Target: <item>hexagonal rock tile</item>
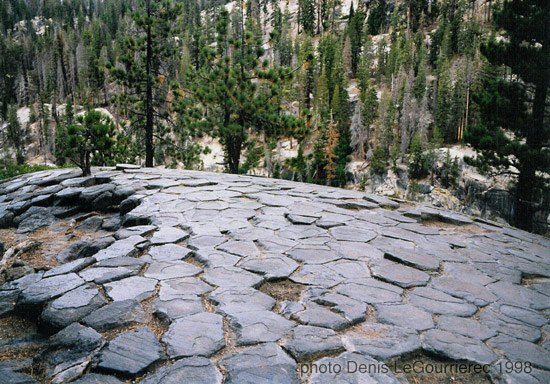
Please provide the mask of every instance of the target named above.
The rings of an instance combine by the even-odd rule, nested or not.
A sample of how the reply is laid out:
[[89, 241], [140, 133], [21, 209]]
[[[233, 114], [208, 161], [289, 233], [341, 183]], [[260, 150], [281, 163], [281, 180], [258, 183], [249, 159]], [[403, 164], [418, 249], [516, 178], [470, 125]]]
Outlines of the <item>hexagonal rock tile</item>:
[[229, 355], [221, 359], [219, 363], [220, 367], [228, 373], [224, 383], [229, 384], [298, 384], [299, 380], [296, 372], [297, 366], [296, 362], [285, 353], [277, 344], [270, 343], [247, 349], [234, 354]]
[[532, 342], [536, 342], [540, 340], [542, 336], [539, 329], [531, 326], [492, 310], [489, 310], [480, 312], [481, 323], [489, 328], [498, 332], [501, 334], [505, 334], [517, 338]]
[[242, 258], [238, 256], [232, 255], [222, 251], [217, 250], [213, 248], [203, 248], [196, 251], [194, 258], [199, 262], [209, 268], [224, 267], [234, 267]]
[[261, 246], [263, 250], [267, 252], [278, 253], [286, 252], [294, 247], [298, 244], [296, 241], [275, 236], [270, 238], [262, 238], [258, 239], [257, 243]]
[[55, 328], [63, 328], [74, 322], [78, 321], [84, 317], [107, 303], [106, 299], [101, 295], [97, 287], [84, 285], [66, 293], [62, 296], [47, 305], [41, 315], [41, 320], [45, 323]]
[[331, 354], [341, 352], [345, 350], [344, 346], [339, 336], [332, 330], [324, 328], [311, 326], [306, 326], [300, 325], [292, 330], [285, 337], [281, 345], [286, 350], [298, 361], [311, 358], [318, 354], [331, 353]]
[[317, 286], [325, 288], [330, 288], [339, 284], [346, 279], [341, 276], [336, 274], [334, 271], [323, 265], [314, 265], [306, 264], [301, 270], [293, 273], [289, 278], [294, 282], [304, 284]]
[[95, 258], [91, 257], [87, 257], [79, 259], [64, 264], [60, 266], [47, 271], [44, 273], [43, 277], [46, 278], [54, 276], [59, 275], [70, 273], [76, 273], [89, 266], [96, 262]]
[[385, 257], [391, 260], [399, 262], [421, 270], [432, 271], [438, 270], [439, 266], [439, 260], [436, 258], [427, 254], [426, 252], [421, 249], [406, 249], [395, 247], [384, 249]]
[[227, 288], [218, 288], [207, 297], [218, 307], [216, 311], [222, 314], [235, 314], [243, 312], [258, 311], [268, 311], [272, 310], [276, 302], [273, 298], [255, 289], [248, 287], [231, 287]]
[[154, 234], [151, 239], [151, 244], [156, 245], [160, 245], [170, 243], [177, 243], [186, 239], [190, 236], [188, 233], [178, 228], [172, 227], [162, 227], [156, 232]]
[[455, 360], [466, 360], [481, 364], [489, 364], [497, 360], [498, 356], [494, 353], [483, 343], [479, 340], [445, 331], [433, 329], [422, 335], [422, 344], [424, 349], [429, 352], [439, 354]]
[[134, 276], [113, 282], [104, 284], [106, 294], [114, 301], [120, 301], [132, 299], [139, 301], [144, 300], [153, 296], [156, 288], [157, 281], [158, 280], [139, 276]]
[[139, 374], [146, 370], [149, 366], [165, 357], [164, 350], [152, 332], [148, 327], [143, 327], [138, 329], [124, 332], [116, 336], [100, 354], [99, 359], [98, 368], [103, 370], [115, 372], [127, 376], [134, 376]]
[[139, 303], [134, 300], [127, 300], [123, 301], [117, 301], [98, 309], [82, 319], [82, 322], [100, 332], [108, 331], [109, 330], [139, 324], [145, 324], [147, 321], [147, 315]]
[[197, 250], [202, 248], [206, 248], [215, 247], [224, 243], [228, 240], [222, 236], [201, 235], [199, 236], [193, 236], [189, 239], [188, 243], [188, 247], [192, 249]]
[[168, 321], [170, 323], [179, 318], [202, 312], [204, 312], [204, 310], [200, 296], [188, 295], [190, 296], [183, 296], [180, 298], [164, 301], [160, 299], [155, 300], [154, 305], [154, 313], [159, 319]]
[[521, 307], [508, 305], [504, 304], [499, 307], [499, 312], [508, 317], [519, 321], [525, 324], [537, 327], [540, 327], [548, 323], [548, 320], [540, 313], [530, 309]]
[[497, 296], [491, 293], [491, 291], [485, 287], [462, 280], [460, 280], [448, 277], [439, 277], [432, 280], [431, 285], [435, 289], [447, 293], [455, 297], [458, 297], [463, 299], [478, 306], [485, 306], [497, 300]]
[[412, 329], [384, 324], [370, 323], [361, 325], [361, 326], [345, 334], [342, 338], [344, 343], [349, 351], [358, 352], [384, 361], [404, 354], [413, 352], [421, 348], [420, 339], [416, 331]]
[[223, 330], [223, 319], [220, 315], [204, 312], [177, 319], [173, 322], [162, 338], [163, 343], [165, 343], [167, 352], [171, 359], [192, 356], [210, 356], [218, 351], [225, 346]]
[[324, 265], [333, 270], [340, 275], [348, 280], [360, 280], [370, 278], [371, 274], [367, 263], [361, 261], [340, 259], [335, 261], [324, 264]]
[[[309, 370], [313, 371], [309, 384], [341, 384], [348, 383], [383, 384], [401, 384], [401, 381], [398, 380], [389, 369], [383, 370], [382, 363], [368, 356], [364, 356], [360, 354], [347, 352], [337, 357], [330, 357], [324, 358], [315, 362], [311, 366], [305, 365], [300, 366], [300, 372], [307, 374]], [[334, 367], [331, 371], [327, 370], [329, 366]]]
[[550, 301], [547, 295], [542, 294], [537, 291], [527, 287], [503, 281], [498, 282], [487, 285], [490, 291], [500, 298], [503, 303], [521, 306], [525, 306], [527, 305], [531, 308], [537, 310], [550, 309]]
[[340, 226], [329, 229], [329, 232], [336, 240], [341, 241], [364, 242], [368, 242], [373, 239], [377, 236], [376, 232], [368, 230], [353, 227], [349, 226]]
[[216, 248], [220, 250], [241, 257], [260, 256], [260, 252], [256, 245], [250, 241], [229, 241], [222, 244]]
[[160, 281], [159, 297], [162, 301], [167, 301], [187, 297], [191, 295], [199, 296], [205, 293], [212, 291], [213, 287], [194, 277], [186, 277], [180, 278]]
[[442, 292], [429, 288], [422, 287], [414, 289], [409, 298], [410, 303], [431, 313], [438, 314], [460, 316], [472, 316], [477, 310], [476, 306]]
[[147, 243], [146, 239], [140, 236], [135, 235], [124, 239], [116, 241], [108, 247], [100, 251], [94, 255], [94, 258], [99, 261], [101, 260], [118, 257], [125, 256], [134, 256], [138, 254], [138, 250], [136, 247], [142, 244]]
[[483, 341], [488, 339], [497, 335], [496, 330], [492, 329], [473, 319], [451, 316], [444, 316], [439, 317], [437, 320], [437, 328], [441, 330], [456, 333], [465, 336]]
[[177, 278], [181, 278], [186, 277], [195, 276], [201, 273], [202, 269], [191, 264], [187, 263], [183, 261], [173, 261], [169, 262], [160, 262], [152, 263], [144, 274], [145, 277], [161, 280], [165, 280]]
[[125, 267], [121, 266], [117, 267], [103, 267], [93, 266], [93, 267], [80, 272], [78, 273], [85, 281], [90, 282], [94, 282], [97, 284], [103, 284], [122, 279], [132, 276], [137, 275], [141, 269], [141, 266], [137, 267]]
[[355, 300], [343, 295], [332, 293], [327, 293], [313, 300], [316, 302], [323, 305], [330, 306], [333, 311], [341, 314], [352, 324], [364, 321], [366, 317], [367, 305], [363, 302]]
[[44, 303], [84, 284], [84, 280], [74, 273], [69, 273], [71, 274], [59, 275], [42, 279], [22, 291], [19, 300], [19, 304], [28, 305], [35, 305]]
[[[94, 373], [90, 373], [73, 382], [73, 384], [122, 384], [123, 382], [119, 380], [115, 377], [101, 374]], [[25, 383], [20, 383], [23, 384]]]
[[347, 319], [328, 309], [312, 302], [307, 302], [305, 306], [305, 310], [295, 313], [292, 317], [301, 323], [307, 325], [316, 326], [338, 330], [342, 329], [350, 325], [350, 323]]
[[379, 260], [374, 262], [371, 266], [373, 276], [385, 281], [399, 286], [403, 288], [409, 288], [417, 286], [425, 286], [431, 277], [426, 273], [419, 270], [386, 260]]
[[321, 248], [317, 247], [304, 247], [302, 248], [295, 248], [287, 252], [288, 256], [296, 261], [301, 262], [307, 264], [322, 264], [342, 258], [334, 252], [329, 249], [325, 247]]
[[373, 260], [382, 259], [384, 255], [384, 253], [370, 244], [364, 243], [342, 241], [336, 242], [331, 242], [327, 245], [345, 259], [356, 260], [369, 261]]
[[423, 331], [434, 327], [433, 319], [431, 314], [419, 308], [409, 304], [399, 304], [391, 305], [379, 304], [375, 306], [377, 313], [378, 322], [414, 329], [418, 331]]
[[114, 233], [114, 237], [118, 240], [127, 238], [134, 235], [145, 236], [151, 233], [157, 229], [157, 227], [152, 225], [139, 225], [141, 226], [136, 226], [124, 228], [118, 230]]
[[535, 344], [504, 335], [500, 335], [489, 340], [488, 344], [493, 348], [501, 351], [508, 360], [517, 361], [530, 362], [535, 367], [546, 370], [550, 370], [550, 351], [547, 350]]
[[173, 364], [160, 369], [153, 375], [144, 379], [141, 384], [174, 384], [178, 383], [193, 384], [221, 384], [222, 380], [222, 376], [218, 369], [213, 365], [211, 361], [203, 357], [189, 357], [177, 361]]
[[249, 271], [262, 274], [266, 280], [279, 279], [286, 278], [296, 270], [299, 265], [293, 260], [282, 255], [274, 254], [264, 254], [254, 257], [247, 257], [238, 263], [238, 266]]
[[260, 285], [263, 280], [263, 278], [240, 268], [232, 267], [216, 267], [207, 270], [201, 278], [201, 279], [210, 284], [215, 286], [222, 287], [256, 287]]
[[166, 244], [159, 246], [154, 246], [150, 248], [146, 255], [141, 258], [142, 260], [153, 261], [157, 262], [160, 261], [173, 261], [182, 260], [191, 254], [193, 252], [189, 249], [175, 244]]
[[389, 303], [400, 302], [403, 291], [402, 289], [393, 285], [375, 280], [376, 279], [365, 279], [358, 282], [344, 283], [338, 286], [335, 290], [335, 292], [349, 297], [356, 300], [371, 304]]
[[230, 325], [236, 334], [237, 340], [237, 345], [250, 345], [268, 342], [274, 342], [278, 340], [291, 329], [297, 325], [293, 322], [288, 320], [270, 311], [254, 311], [252, 312], [247, 312], [233, 313], [229, 315]]

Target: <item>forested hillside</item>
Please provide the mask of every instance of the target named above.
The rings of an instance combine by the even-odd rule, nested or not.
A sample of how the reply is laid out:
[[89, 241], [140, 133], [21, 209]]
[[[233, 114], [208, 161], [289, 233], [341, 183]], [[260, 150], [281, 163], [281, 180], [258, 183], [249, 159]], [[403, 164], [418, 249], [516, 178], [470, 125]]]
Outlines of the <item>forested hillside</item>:
[[465, 171], [487, 185], [502, 185], [514, 203], [507, 218], [522, 228], [542, 231], [548, 214], [548, 184], [550, 132], [547, 107], [550, 70], [549, 2], [545, 0], [287, 0], [212, 1], [204, 0], [1, 0], [0, 5], [0, 121], [3, 165], [25, 162], [83, 166], [123, 163], [201, 169], [221, 169], [234, 173], [253, 173], [314, 183], [370, 189], [389, 183], [397, 186], [389, 194], [421, 200], [424, 188], [451, 191], [463, 210], [478, 197], [464, 186]]

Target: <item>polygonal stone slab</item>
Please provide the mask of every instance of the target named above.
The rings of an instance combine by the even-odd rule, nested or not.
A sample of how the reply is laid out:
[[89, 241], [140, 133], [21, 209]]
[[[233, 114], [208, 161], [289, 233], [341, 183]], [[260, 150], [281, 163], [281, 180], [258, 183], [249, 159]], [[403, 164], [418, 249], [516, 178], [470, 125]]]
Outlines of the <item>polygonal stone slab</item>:
[[229, 241], [222, 244], [217, 247], [219, 250], [242, 257], [259, 256], [260, 252], [256, 245], [250, 241]]
[[385, 281], [399, 286], [403, 288], [409, 288], [417, 286], [426, 286], [431, 277], [426, 273], [419, 270], [386, 260], [378, 260], [371, 265], [372, 272], [373, 276]]
[[487, 287], [493, 293], [500, 298], [502, 302], [513, 305], [524, 306], [528, 305], [531, 308], [537, 310], [550, 309], [550, 301], [547, 296], [527, 287], [503, 281], [498, 282], [487, 285]]
[[232, 267], [236, 265], [242, 258], [238, 256], [232, 255], [222, 251], [217, 250], [213, 248], [202, 248], [204, 249], [197, 250], [194, 257], [197, 261], [209, 268], [224, 267]]
[[344, 344], [349, 347], [346, 349], [357, 352], [385, 361], [398, 356], [416, 351], [421, 347], [420, 339], [416, 331], [409, 328], [400, 327], [384, 324], [371, 323], [364, 324], [360, 327], [346, 334], [343, 338]]
[[323, 265], [307, 264], [299, 271], [294, 273], [290, 276], [290, 280], [294, 281], [294, 282], [303, 284], [317, 286], [325, 288], [331, 288], [345, 280], [343, 277], [338, 275], [334, 271]]
[[373, 231], [353, 227], [349, 226], [339, 226], [330, 229], [329, 232], [336, 240], [341, 241], [364, 242], [368, 242], [376, 237], [378, 235]]
[[97, 287], [84, 285], [68, 292], [62, 296], [47, 305], [41, 316], [42, 321], [56, 328], [63, 328], [74, 322], [78, 321], [84, 317], [107, 303], [105, 299], [100, 293]]
[[176, 243], [184, 240], [190, 237], [188, 233], [178, 228], [170, 227], [164, 227], [155, 232], [151, 239], [151, 244], [156, 245], [160, 245], [170, 243]]
[[367, 305], [363, 302], [352, 299], [346, 296], [334, 293], [327, 293], [318, 298], [314, 299], [314, 301], [320, 304], [330, 306], [333, 311], [341, 314], [352, 324], [359, 322], [364, 321], [366, 317]]
[[277, 344], [270, 343], [259, 346], [243, 350], [238, 353], [232, 354], [225, 357], [220, 360], [219, 366], [227, 372], [226, 384], [242, 384], [246, 383], [263, 384], [298, 384], [299, 382], [296, 372], [297, 367], [296, 362], [287, 355]]
[[259, 291], [249, 287], [230, 287], [228, 288], [217, 288], [214, 292], [210, 293], [209, 298], [214, 304], [218, 306], [217, 312], [223, 314], [233, 314], [252, 311], [269, 311], [275, 306], [275, 300], [271, 297]]
[[172, 300], [194, 295], [198, 296], [213, 290], [213, 287], [194, 277], [183, 277], [185, 278], [180, 278], [160, 281], [159, 298], [164, 301]]
[[480, 313], [481, 323], [489, 328], [498, 332], [501, 334], [505, 334], [513, 337], [531, 342], [536, 342], [540, 340], [542, 335], [539, 329], [531, 326], [492, 310], [489, 309]]
[[546, 370], [550, 370], [550, 351], [543, 348], [538, 345], [529, 342], [504, 335], [500, 335], [489, 340], [488, 343], [492, 348], [502, 351], [506, 358], [511, 361], [517, 361], [530, 362], [535, 367]]
[[177, 319], [173, 322], [161, 340], [166, 344], [167, 352], [171, 358], [176, 358], [192, 356], [210, 356], [225, 346], [223, 330], [223, 319], [220, 315], [204, 312]]
[[338, 330], [342, 329], [350, 325], [348, 320], [336, 313], [326, 308], [312, 302], [307, 302], [305, 310], [295, 313], [292, 317], [301, 323], [307, 325], [316, 326]]
[[433, 328], [434, 326], [431, 314], [421, 309], [409, 304], [400, 304], [390, 305], [376, 304], [377, 316], [379, 322], [398, 326], [411, 328], [418, 331], [422, 331]]
[[497, 360], [498, 356], [492, 352], [489, 348], [479, 340], [449, 332], [436, 329], [432, 329], [423, 334], [422, 339], [423, 348], [427, 351], [433, 353], [441, 354], [451, 359], [458, 360], [466, 360], [481, 364], [489, 364]]
[[483, 341], [492, 337], [496, 336], [497, 332], [495, 330], [488, 327], [476, 320], [453, 316], [440, 316], [437, 320], [437, 328], [441, 330], [456, 333], [465, 336]]
[[126, 300], [122, 301], [114, 302], [94, 311], [89, 315], [82, 319], [83, 323], [101, 332], [117, 328], [125, 327], [138, 324], [143, 324], [147, 322], [147, 315], [139, 303], [134, 300]]
[[335, 292], [349, 297], [356, 300], [371, 304], [390, 303], [400, 302], [403, 291], [402, 289], [393, 285], [378, 281], [374, 279], [365, 279], [360, 282], [344, 283], [336, 288]]
[[84, 280], [74, 273], [69, 274], [53, 276], [39, 281], [25, 289], [21, 294], [19, 301], [20, 304], [40, 304], [57, 297], [67, 292], [84, 284]]
[[181, 246], [174, 244], [166, 244], [159, 246], [154, 246], [150, 248], [146, 256], [142, 257], [142, 259], [148, 259], [151, 261], [159, 262], [160, 261], [171, 261], [182, 260], [191, 254], [192, 252], [191, 250]]
[[328, 353], [337, 353], [345, 350], [344, 346], [340, 338], [333, 330], [319, 327], [300, 325], [289, 332], [281, 345], [286, 350], [295, 358], [299, 360], [312, 357], [319, 354]]
[[165, 301], [158, 299], [154, 301], [155, 311], [155, 315], [162, 320], [166, 320], [170, 323], [179, 318], [180, 318], [202, 312], [204, 312], [204, 310], [200, 296], [195, 296], [192, 295], [188, 296], [183, 296], [180, 298]]
[[429, 288], [421, 287], [415, 289], [411, 294], [409, 299], [410, 303], [431, 313], [458, 316], [472, 316], [477, 310], [476, 306], [442, 292]]
[[191, 264], [181, 261], [173, 261], [169, 262], [160, 262], [152, 263], [147, 270], [144, 275], [146, 277], [161, 280], [163, 280], [195, 276], [201, 273], [202, 269], [195, 266]]
[[362, 261], [341, 259], [335, 261], [324, 264], [324, 265], [333, 270], [340, 275], [348, 280], [359, 280], [371, 278], [371, 274], [367, 263]]
[[481, 306], [487, 305], [497, 300], [497, 297], [490, 290], [485, 287], [462, 280], [455, 279], [448, 277], [439, 277], [432, 280], [431, 286], [435, 289], [463, 299], [476, 305]]
[[282, 255], [272, 254], [265, 255], [260, 255], [256, 257], [248, 257], [239, 262], [238, 266], [252, 272], [255, 272], [264, 275], [266, 280], [286, 278], [296, 270], [299, 265], [293, 260]]
[[94, 373], [90, 373], [73, 382], [73, 384], [122, 384], [123, 382], [119, 380], [115, 377], [101, 374]]
[[132, 299], [139, 301], [144, 300], [153, 296], [155, 292], [157, 281], [156, 279], [152, 279], [139, 276], [135, 276], [127, 278], [121, 280], [105, 284], [104, 285], [106, 293], [113, 301], [120, 301]]
[[201, 279], [212, 285], [220, 287], [258, 287], [263, 280], [263, 278], [240, 268], [232, 267], [215, 267], [207, 270]]
[[161, 345], [148, 327], [143, 327], [136, 330], [127, 331], [116, 336], [100, 354], [98, 366], [101, 369], [118, 373], [129, 376], [135, 376], [146, 370], [149, 366], [165, 357], [163, 349]]
[[296, 326], [294, 322], [288, 320], [270, 311], [255, 311], [249, 312], [234, 313], [229, 316], [231, 326], [235, 331], [237, 338], [237, 345], [249, 345], [267, 342], [274, 342], [278, 340], [291, 329]]
[[193, 236], [189, 239], [188, 243], [188, 247], [192, 249], [197, 250], [202, 248], [206, 248], [215, 247], [227, 242], [226, 238], [222, 236], [201, 235], [199, 236]]
[[211, 361], [203, 357], [192, 357], [179, 360], [173, 364], [160, 369], [153, 375], [144, 379], [141, 384], [177, 384], [181, 383], [190, 384], [221, 384], [222, 380], [222, 376], [218, 369], [213, 365]]
[[439, 266], [439, 260], [436, 258], [430, 255], [421, 249], [411, 250], [413, 249], [405, 249], [397, 247], [393, 247], [390, 249], [384, 249], [386, 258], [408, 265], [415, 268], [423, 270], [432, 271], [438, 270]]
[[341, 257], [329, 249], [324, 248], [318, 249], [311, 247], [303, 248], [295, 248], [287, 252], [288, 256], [296, 261], [301, 262], [307, 264], [322, 264], [339, 259]]

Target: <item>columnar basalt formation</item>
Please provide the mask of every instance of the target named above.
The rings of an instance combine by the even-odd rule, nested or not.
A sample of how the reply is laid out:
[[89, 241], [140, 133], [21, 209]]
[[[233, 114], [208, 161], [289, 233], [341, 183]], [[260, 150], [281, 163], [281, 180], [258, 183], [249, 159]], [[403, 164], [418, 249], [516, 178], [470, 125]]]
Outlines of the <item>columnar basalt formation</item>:
[[[2, 383], [119, 383], [130, 378], [148, 384], [177, 383], [406, 383], [408, 378], [395, 370], [365, 371], [349, 369], [361, 365], [382, 366], [413, 355], [434, 356], [447, 362], [460, 361], [489, 365], [489, 374], [479, 374], [474, 383], [550, 383], [550, 344], [547, 340], [550, 303], [550, 239], [453, 213], [354, 191], [263, 178], [162, 169], [96, 169], [91, 177], [80, 177], [74, 169], [21, 175], [0, 185], [0, 232], [14, 234], [6, 243], [1, 266], [5, 282], [0, 288], [0, 315], [10, 321], [24, 317], [36, 324], [38, 333], [0, 341], [0, 378]], [[50, 256], [54, 269], [21, 263], [26, 237], [44, 229], [72, 239], [69, 246]], [[90, 234], [85, 238], [67, 237], [62, 223], [76, 222], [79, 233]], [[503, 370], [506, 361], [528, 362], [529, 370]], [[320, 371], [329, 364], [342, 366], [342, 372]], [[16, 352], [30, 348], [33, 352], [22, 358]]]

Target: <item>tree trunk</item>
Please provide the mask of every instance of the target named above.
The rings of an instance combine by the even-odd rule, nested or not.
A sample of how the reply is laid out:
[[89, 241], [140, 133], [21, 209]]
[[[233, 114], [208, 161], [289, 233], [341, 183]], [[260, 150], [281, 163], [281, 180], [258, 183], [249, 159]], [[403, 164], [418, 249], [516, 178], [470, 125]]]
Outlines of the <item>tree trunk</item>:
[[147, 5], [147, 12], [148, 22], [146, 30], [147, 37], [146, 48], [146, 97], [145, 104], [146, 122], [145, 133], [146, 167], [154, 167], [153, 125], [153, 112], [152, 77], [152, 63], [153, 49], [152, 44], [151, 17], [150, 0], [147, 0], [146, 7]]

